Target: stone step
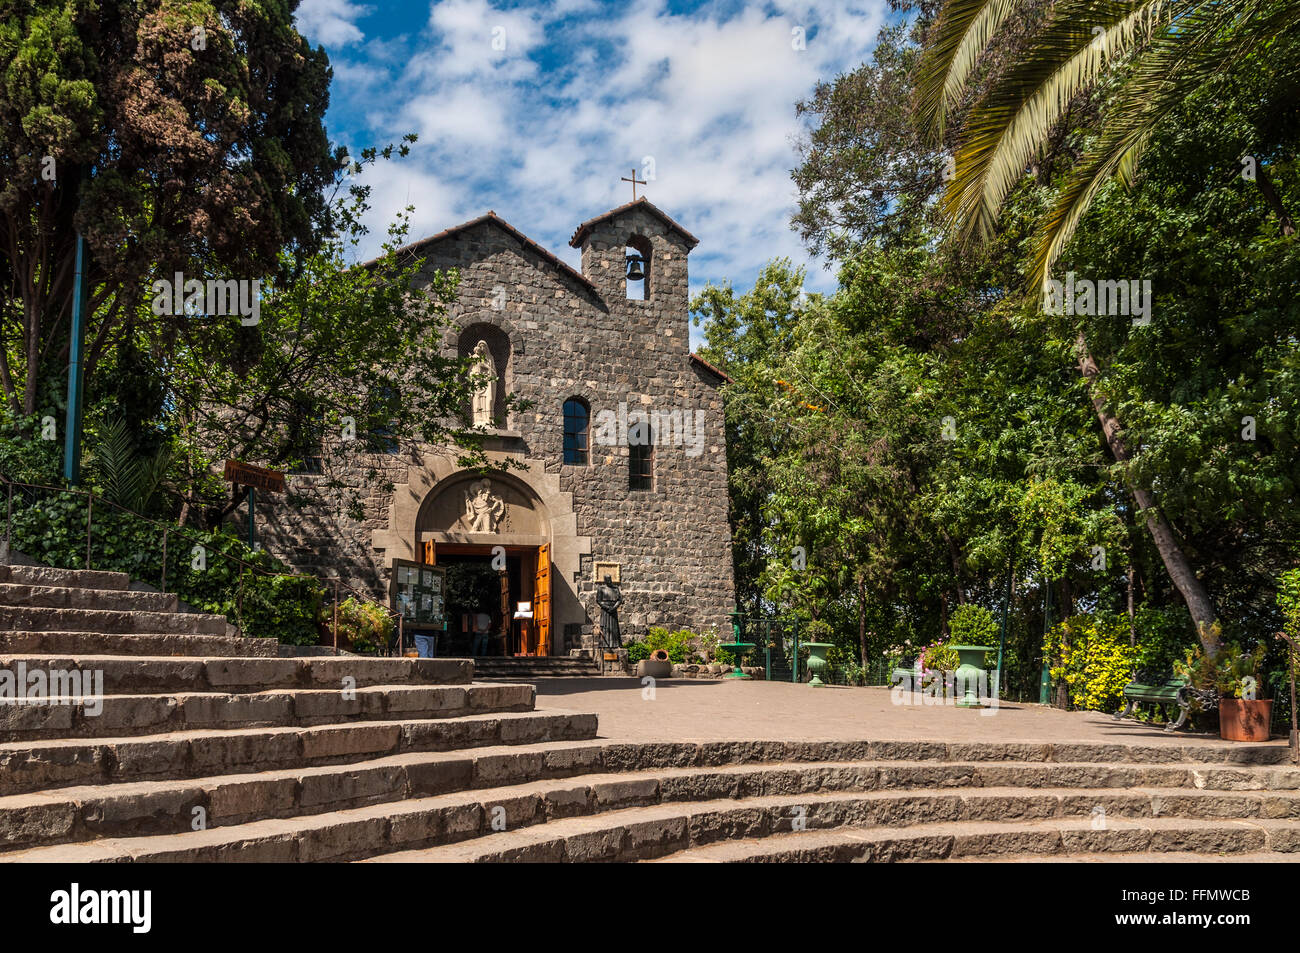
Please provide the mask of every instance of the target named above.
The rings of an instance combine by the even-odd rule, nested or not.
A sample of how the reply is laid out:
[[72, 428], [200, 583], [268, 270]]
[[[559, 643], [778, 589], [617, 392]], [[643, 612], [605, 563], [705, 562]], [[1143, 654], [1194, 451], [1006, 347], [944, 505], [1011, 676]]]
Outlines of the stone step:
[[127, 573], [76, 569], [67, 569], [36, 565], [0, 565], [0, 583], [8, 583], [41, 586], [62, 586], [81, 587], [99, 590], [126, 590], [131, 582]]
[[[1229, 863], [1233, 864], [1270, 863], [1300, 863], [1300, 852], [1251, 852], [1204, 854], [1176, 851], [1164, 851], [1159, 853], [1141, 852], [1112, 851], [1108, 853], [1064, 853], [1048, 855], [1031, 854], [1023, 855], [1002, 855], [997, 858], [997, 863], [1118, 863], [1122, 864], [1151, 863], [1181, 864], [1186, 863]], [[961, 856], [917, 862], [960, 864], [965, 863], [988, 864], [987, 860], [981, 857]]]
[[279, 657], [279, 645], [274, 639], [219, 635], [176, 635], [160, 633], [101, 633], [82, 631], [19, 631], [0, 634], [0, 655], [8, 654], [64, 656], [73, 655], [106, 655], [184, 657], [249, 657], [270, 658]]
[[159, 695], [107, 695], [93, 699], [61, 698], [42, 705], [0, 705], [0, 742], [40, 739], [138, 736], [171, 732], [246, 727], [312, 726], [351, 720], [379, 720], [395, 718], [437, 718], [484, 712], [533, 711], [536, 688], [528, 684], [479, 683], [460, 686], [428, 685], [375, 685], [344, 692], [337, 688], [283, 689], [248, 693], [181, 692]]
[[212, 614], [137, 610], [70, 608], [6, 605], [0, 604], [0, 631], [34, 631], [46, 630], [112, 633], [144, 632], [178, 634], [203, 634], [226, 635], [229, 624], [224, 616]]
[[[191, 832], [195, 806], [204, 809], [206, 825], [212, 828], [343, 810], [371, 803], [390, 803], [390, 815], [403, 823], [447, 802], [414, 804], [415, 800], [446, 794], [468, 794], [454, 804], [478, 803], [484, 797], [511, 802], [540, 783], [585, 772], [585, 758], [566, 757], [562, 752], [573, 749], [571, 741], [558, 749], [553, 744], [488, 747], [471, 751], [417, 752], [372, 759], [358, 763], [198, 778], [84, 786], [0, 797], [0, 851], [34, 845], [136, 835]], [[513, 787], [502, 787], [504, 782], [527, 777], [527, 782]], [[571, 782], [547, 789], [562, 792], [576, 785]], [[586, 778], [576, 786], [585, 791], [593, 784]], [[491, 789], [490, 794], [474, 794], [475, 789]]]
[[97, 678], [101, 672], [104, 694], [151, 694], [182, 691], [201, 692], [243, 692], [290, 688], [343, 688], [387, 684], [466, 684], [472, 680], [472, 663], [463, 659], [413, 659], [360, 656], [252, 657], [184, 657], [96, 655], [33, 655], [7, 654], [0, 657], [0, 672], [22, 673], [30, 679], [33, 673], [85, 673], [81, 678]]
[[[338, 817], [329, 828], [354, 854], [428, 845], [492, 832], [491, 819], [504, 819], [507, 830], [566, 817], [650, 806], [708, 801], [777, 810], [766, 819], [767, 829], [779, 830], [784, 816], [776, 808], [796, 804], [810, 828], [862, 824], [892, 825], [1006, 818], [1087, 817], [1094, 824], [1100, 807], [1106, 820], [1152, 816], [1300, 818], [1300, 792], [1267, 788], [1241, 792], [1190, 788], [1101, 790], [1004, 788], [861, 789], [900, 777], [883, 772], [884, 763], [791, 763], [677, 767], [628, 772], [616, 769], [637, 763], [626, 745], [563, 743], [393, 756], [339, 766], [56, 790], [0, 799], [0, 831], [8, 848], [34, 842], [168, 832], [189, 834], [194, 807], [203, 807], [209, 828], [346, 809], [358, 803], [391, 802], [382, 814], [390, 820], [383, 843], [367, 847], [350, 833], [371, 831], [373, 815]], [[171, 859], [242, 859], [248, 843], [262, 843], [257, 827], [230, 831], [223, 842], [195, 840], [204, 850], [202, 858], [178, 855], [176, 843], [160, 847]], [[139, 838], [130, 838], [124, 855], [144, 859]], [[665, 761], [662, 746], [644, 746], [647, 760]], [[320, 826], [313, 820], [302, 829], [316, 832]], [[438, 801], [422, 797], [449, 791]], [[1276, 769], [1255, 769], [1260, 774], [1277, 774]]]
[[658, 862], [724, 863], [729, 862], [805, 863], [966, 860], [979, 861], [1066, 859], [1109, 854], [1131, 858], [1143, 854], [1158, 862], [1252, 856], [1257, 853], [1273, 853], [1286, 862], [1300, 862], [1300, 831], [1294, 821], [1168, 818], [1114, 819], [1101, 828], [1086, 819], [1056, 818], [1021, 821], [966, 821], [918, 825], [906, 828], [854, 828], [775, 833], [765, 837], [744, 837], [693, 846], [659, 855]]
[[[551, 711], [481, 714], [435, 719], [407, 719], [313, 726], [197, 730], [139, 737], [11, 742], [0, 744], [0, 795], [24, 794], [74, 786], [116, 784], [142, 781], [200, 777], [345, 764], [410, 752], [458, 751], [491, 747], [589, 741], [597, 732], [596, 715]], [[523, 772], [543, 763], [540, 754], [515, 758]]]
[[178, 612], [179, 600], [175, 594], [129, 589], [94, 589], [77, 587], [0, 583], [0, 605], [40, 608], [104, 610], [139, 611], [173, 613]]
[[600, 667], [591, 659], [564, 657], [526, 658], [481, 656], [474, 658], [476, 676], [483, 678], [499, 678], [576, 677], [600, 674]]
[[[509, 862], [530, 863], [631, 861], [658, 858], [701, 861], [709, 844], [717, 859], [799, 862], [885, 861], [1027, 852], [1042, 853], [1118, 850], [1215, 852], [1300, 851], [1300, 827], [1292, 820], [1255, 819], [1249, 820], [1170, 817], [1108, 819], [1105, 828], [1096, 829], [1090, 816], [1055, 816], [1012, 820], [949, 820], [890, 826], [871, 826], [883, 799], [854, 794], [819, 794], [642, 806], [515, 827], [459, 843], [382, 854], [369, 859], [374, 862], [423, 863]], [[916, 794], [892, 799], [905, 811]], [[984, 800], [991, 813], [1002, 803], [996, 795]], [[1013, 801], [1026, 793], [1012, 790], [1004, 796]], [[807, 830], [795, 830], [796, 823], [809, 825]]]

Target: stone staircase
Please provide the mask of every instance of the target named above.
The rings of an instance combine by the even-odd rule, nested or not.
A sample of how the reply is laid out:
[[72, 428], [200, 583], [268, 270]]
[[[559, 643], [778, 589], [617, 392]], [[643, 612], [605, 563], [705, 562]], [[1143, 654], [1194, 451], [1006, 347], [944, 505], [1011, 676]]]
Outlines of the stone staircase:
[[1286, 747], [1167, 742], [1157, 745], [892, 741], [615, 742], [596, 738], [595, 715], [535, 710], [533, 685], [475, 681], [469, 659], [284, 658], [230, 631], [223, 618], [178, 612], [174, 597], [128, 591], [125, 575], [0, 566], [0, 672], [103, 673], [102, 711], [92, 715], [84, 706], [0, 706], [0, 861], [275, 861], [484, 862], [658, 860], [688, 862], [979, 860], [1300, 860], [1300, 769], [1286, 762]]
[[116, 849], [130, 859], [149, 859], [139, 846], [162, 839], [155, 855], [179, 859], [237, 856], [207, 846], [252, 825], [272, 823], [300, 860], [335, 854], [326, 844], [336, 828], [362, 838], [355, 851], [378, 851], [386, 841], [332, 816], [339, 810], [437, 794], [468, 780], [470, 766], [490, 777], [492, 756], [508, 761], [515, 748], [591, 739], [596, 731], [595, 715], [535, 712], [533, 685], [473, 682], [469, 659], [411, 659], [346, 656], [281, 657], [274, 642], [242, 638], [221, 616], [182, 612], [174, 594], [130, 590], [126, 574], [0, 565], [0, 671], [9, 682], [5, 700], [13, 701], [16, 680], [61, 686], [51, 704], [0, 704], [0, 860], [95, 860]]

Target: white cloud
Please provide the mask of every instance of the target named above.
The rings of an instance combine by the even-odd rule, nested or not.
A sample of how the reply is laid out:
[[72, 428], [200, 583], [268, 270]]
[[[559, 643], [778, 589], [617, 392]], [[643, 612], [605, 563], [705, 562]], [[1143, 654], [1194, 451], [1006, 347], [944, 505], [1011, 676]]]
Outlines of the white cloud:
[[[409, 158], [375, 171], [375, 232], [409, 199], [417, 208], [417, 230], [425, 235], [492, 209], [576, 267], [579, 255], [566, 242], [577, 223], [631, 198], [629, 186], [618, 179], [651, 155], [656, 179], [640, 190], [702, 240], [691, 257], [693, 291], [709, 280], [731, 279], [744, 286], [770, 257], [784, 256], [810, 263], [788, 221], [796, 200], [789, 174], [795, 164], [796, 102], [810, 94], [815, 84], [856, 67], [868, 56], [886, 12], [886, 0], [852, 3], [710, 3], [690, 13], [670, 12], [663, 1], [615, 5], [576, 0], [495, 8], [486, 0], [447, 0], [432, 5], [425, 32], [409, 38], [406, 56], [387, 46], [365, 60], [364, 73], [336, 68], [335, 101], [354, 104], [380, 145], [412, 130], [421, 135]], [[833, 280], [812, 262], [809, 289], [827, 289]], [[806, 31], [806, 50], [793, 49], [791, 30], [798, 25]], [[341, 1], [314, 0], [303, 7], [350, 7]], [[505, 47], [492, 49], [495, 28]]]
[[339, 47], [359, 42], [363, 39], [363, 33], [356, 25], [356, 21], [369, 13], [369, 9], [346, 0], [303, 0], [295, 14], [298, 30], [315, 44], [331, 47]]

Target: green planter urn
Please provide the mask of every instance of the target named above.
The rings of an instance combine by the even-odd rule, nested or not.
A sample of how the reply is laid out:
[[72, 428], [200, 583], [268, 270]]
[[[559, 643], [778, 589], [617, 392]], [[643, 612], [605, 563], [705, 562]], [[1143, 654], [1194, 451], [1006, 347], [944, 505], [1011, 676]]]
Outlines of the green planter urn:
[[959, 665], [954, 673], [956, 685], [965, 685], [965, 692], [962, 698], [955, 702], [956, 707], [973, 708], [984, 707], [971, 687], [984, 677], [985, 670], [983, 664], [986, 654], [997, 649], [993, 647], [958, 645], [948, 646], [957, 652], [959, 657]]
[[809, 684], [813, 687], [823, 687], [825, 683], [821, 682], [820, 675], [828, 667], [827, 654], [832, 645], [831, 643], [822, 643], [810, 642], [801, 644], [809, 649], [807, 667], [813, 676]]

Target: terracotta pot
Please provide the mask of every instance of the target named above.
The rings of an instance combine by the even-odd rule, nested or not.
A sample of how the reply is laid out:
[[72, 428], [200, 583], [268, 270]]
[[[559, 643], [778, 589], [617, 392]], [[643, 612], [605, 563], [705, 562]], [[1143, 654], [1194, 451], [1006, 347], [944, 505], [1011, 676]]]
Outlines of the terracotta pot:
[[662, 662], [669, 661], [669, 656], [666, 650], [654, 650], [649, 657], [652, 660]]
[[1225, 740], [1248, 742], [1263, 742], [1269, 740], [1270, 732], [1272, 699], [1247, 700], [1232, 698], [1221, 698], [1219, 704], [1220, 736]]

